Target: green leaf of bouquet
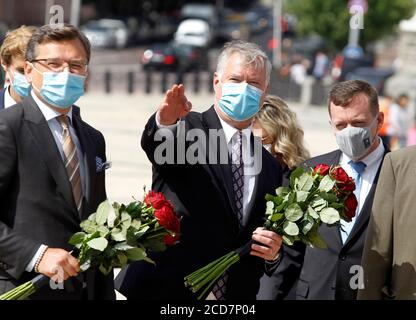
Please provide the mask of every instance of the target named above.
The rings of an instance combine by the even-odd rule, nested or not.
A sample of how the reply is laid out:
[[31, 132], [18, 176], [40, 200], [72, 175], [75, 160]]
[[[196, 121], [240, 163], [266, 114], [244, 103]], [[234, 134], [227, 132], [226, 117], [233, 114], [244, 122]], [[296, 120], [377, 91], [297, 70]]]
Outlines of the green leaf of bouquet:
[[134, 229], [138, 230], [140, 229], [142, 224], [140, 220], [138, 219], [132, 219], [131, 223], [131, 227], [136, 228]]
[[99, 226], [97, 229], [97, 230], [100, 234], [101, 237], [106, 237], [109, 233], [110, 232], [108, 228], [104, 226]]
[[330, 204], [334, 202], [337, 202], [337, 197], [334, 193], [328, 192], [320, 192], [319, 196], [323, 198], [325, 200]]
[[115, 222], [118, 217], [118, 210], [115, 209], [114, 206], [110, 206], [109, 211], [109, 213], [107, 219], [107, 224], [109, 228], [113, 228]]
[[289, 179], [290, 183], [290, 186], [293, 188], [295, 186], [295, 182], [297, 178], [298, 178], [304, 173], [304, 169], [302, 167], [298, 167], [294, 170], [293, 170], [291, 174]]
[[312, 246], [315, 247], [322, 249], [327, 249], [327, 245], [320, 235], [316, 230], [315, 232], [311, 232], [309, 235], [309, 239]]
[[313, 227], [315, 222], [312, 217], [308, 216], [307, 215], [303, 221], [302, 219], [301, 226], [302, 232], [305, 236]]
[[273, 222], [279, 221], [279, 220], [283, 218], [284, 214], [280, 213], [276, 213], [278, 214], [274, 214], [272, 215], [270, 220]]
[[86, 233], [91, 234], [95, 233], [97, 230], [98, 226], [95, 221], [92, 221], [88, 219], [83, 221], [82, 221], [80, 225], [81, 229], [85, 231]]
[[274, 206], [274, 202], [272, 201], [267, 201], [266, 206], [266, 215], [272, 215], [273, 213]]
[[102, 274], [107, 275], [111, 272], [113, 268], [111, 267], [113, 266], [106, 267], [102, 264], [100, 264], [99, 269], [102, 273]]
[[160, 252], [165, 250], [166, 248], [166, 246], [164, 242], [159, 239], [155, 238], [156, 239], [149, 239], [143, 242], [143, 246], [151, 251]]
[[285, 196], [290, 192], [290, 188], [286, 187], [280, 187], [276, 189], [276, 195], [283, 198]]
[[87, 243], [89, 247], [99, 251], [104, 251], [108, 244], [108, 243], [107, 239], [103, 238], [104, 237], [101, 237], [90, 240], [88, 243]]
[[340, 220], [340, 216], [337, 210], [331, 207], [327, 207], [329, 208], [324, 208], [320, 213], [320, 215], [321, 221], [325, 223], [330, 225], [335, 223], [339, 221]]
[[74, 245], [76, 245], [82, 243], [86, 235], [84, 232], [78, 232], [74, 234], [73, 234], [69, 241], [69, 244]]
[[122, 243], [116, 243], [118, 244], [114, 245], [114, 249], [120, 251], [125, 251], [131, 249], [135, 248], [134, 247], [130, 245], [125, 242], [120, 242]]
[[297, 202], [304, 202], [306, 201], [309, 194], [309, 192], [307, 191], [296, 191], [296, 198]]
[[321, 210], [327, 206], [327, 202], [322, 198], [318, 196], [311, 201], [311, 207], [317, 212], [321, 211]]
[[288, 220], [294, 222], [298, 220], [303, 216], [303, 212], [299, 205], [296, 203], [292, 203], [285, 211], [285, 216], [287, 219]]
[[288, 206], [292, 204], [294, 202], [295, 202], [296, 195], [295, 191], [292, 191], [286, 195], [284, 199], [284, 203], [285, 203], [285, 201]]
[[289, 221], [285, 221], [284, 226], [283, 224], [283, 229], [286, 234], [290, 236], [295, 236], [299, 234], [299, 229], [296, 223]]
[[134, 232], [134, 235], [136, 239], [138, 239], [142, 237], [143, 235], [147, 233], [147, 232], [150, 228], [150, 226], [144, 226], [146, 227], [141, 227], [139, 230]]
[[319, 214], [310, 206], [308, 206], [307, 211], [310, 216], [314, 219], [318, 219], [319, 218]]
[[121, 268], [125, 266], [128, 262], [128, 258], [127, 257], [124, 253], [120, 252], [117, 253], [117, 258], [119, 262]]
[[112, 208], [108, 200], [104, 200], [98, 207], [96, 213], [95, 220], [98, 225], [103, 225], [106, 223], [109, 213]]
[[132, 219], [129, 213], [125, 211], [121, 213], [121, 222], [123, 226], [123, 227], [128, 228], [132, 225], [131, 224]]
[[304, 172], [299, 178], [297, 182], [297, 190], [305, 191], [309, 191], [312, 188], [313, 184], [313, 179], [309, 173]]
[[144, 250], [141, 248], [135, 247], [135, 248], [124, 251], [127, 257], [130, 261], [137, 261], [142, 260], [147, 256], [145, 250]]
[[290, 246], [292, 246], [294, 243], [294, 238], [290, 236], [286, 235], [282, 235], [282, 239], [284, 244]]
[[323, 177], [323, 178], [320, 182], [318, 189], [322, 191], [328, 192], [329, 191], [334, 187], [335, 183], [335, 181], [331, 179], [329, 175], [327, 175]]
[[121, 241], [125, 241], [126, 239], [126, 234], [121, 230], [122, 229], [116, 228], [111, 231], [111, 238], [115, 241], [119, 242]]

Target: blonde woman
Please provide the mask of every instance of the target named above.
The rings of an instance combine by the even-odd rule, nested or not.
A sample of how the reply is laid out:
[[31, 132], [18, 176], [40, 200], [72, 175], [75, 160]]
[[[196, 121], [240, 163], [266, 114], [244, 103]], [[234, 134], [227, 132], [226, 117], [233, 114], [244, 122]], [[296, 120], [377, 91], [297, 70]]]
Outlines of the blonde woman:
[[276, 96], [268, 95], [260, 110], [253, 121], [253, 134], [261, 137], [263, 145], [279, 162], [285, 168], [289, 171], [310, 157], [308, 150], [305, 148], [303, 139], [304, 133], [297, 121], [296, 114], [290, 110], [288, 106], [283, 100]]
[[[261, 137], [263, 145], [276, 159], [284, 169], [285, 174], [283, 184], [287, 183], [291, 170], [298, 166], [310, 157], [309, 152], [304, 145], [304, 133], [297, 121], [296, 115], [283, 100], [276, 96], [268, 95], [260, 110], [253, 121], [253, 134], [257, 136]], [[276, 295], [276, 290], [280, 285], [279, 279], [271, 276], [264, 275], [260, 280], [260, 287], [257, 296], [257, 300], [274, 300]], [[291, 289], [286, 299], [293, 299], [295, 290]]]

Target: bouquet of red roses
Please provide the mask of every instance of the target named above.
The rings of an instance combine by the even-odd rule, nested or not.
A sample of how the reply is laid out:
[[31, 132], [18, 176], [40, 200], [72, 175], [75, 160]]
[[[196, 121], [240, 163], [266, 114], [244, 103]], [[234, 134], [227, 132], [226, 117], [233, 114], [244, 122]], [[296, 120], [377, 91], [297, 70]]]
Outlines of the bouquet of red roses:
[[[349, 177], [342, 167], [338, 166], [331, 167], [325, 164], [320, 164], [306, 173], [303, 168], [299, 167], [291, 173], [289, 187], [278, 187], [274, 195], [266, 194], [266, 219], [264, 227], [281, 235], [284, 244], [291, 246], [294, 242], [299, 241], [311, 246], [326, 248], [326, 245], [318, 233], [319, 226], [323, 223], [331, 226], [340, 224], [341, 219], [349, 222], [354, 217], [358, 202], [353, 192], [355, 188], [355, 181]], [[235, 263], [250, 253], [252, 241], [216, 260], [185, 277], [185, 285], [190, 287], [193, 292], [201, 292], [198, 299], [205, 296], [220, 277]]]
[[[166, 200], [162, 193], [150, 191], [145, 197], [143, 201], [134, 201], [126, 205], [115, 203], [111, 205], [107, 200], [100, 204], [96, 212], [80, 223], [81, 231], [74, 234], [68, 242], [80, 252], [78, 257], [81, 271], [85, 271], [90, 268], [97, 268], [104, 274], [109, 274], [114, 267], [121, 268], [130, 262], [142, 260], [154, 263], [147, 255], [147, 251], [162, 251], [179, 240], [180, 232], [180, 223], [170, 202]], [[49, 282], [49, 278], [43, 275], [39, 275], [33, 279], [0, 296], [0, 300], [17, 300], [26, 299], [37, 290]]]

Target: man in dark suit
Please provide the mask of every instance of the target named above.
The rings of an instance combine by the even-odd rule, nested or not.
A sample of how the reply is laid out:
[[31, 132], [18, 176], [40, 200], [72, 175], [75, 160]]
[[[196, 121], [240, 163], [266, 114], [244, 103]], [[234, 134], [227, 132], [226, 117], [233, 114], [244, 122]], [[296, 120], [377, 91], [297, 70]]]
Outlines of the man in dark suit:
[[36, 28], [32, 26], [20, 26], [20, 27], [7, 33], [7, 34], [0, 48], [0, 58], [1, 66], [7, 76], [9, 83], [4, 89], [0, 90], [0, 110], [7, 108], [19, 102], [30, 93], [30, 85], [24, 75], [25, 55], [28, 42], [31, 36], [36, 30]]
[[[197, 269], [254, 239], [258, 243], [251, 246], [250, 256], [245, 257], [231, 268], [218, 284], [225, 282], [225, 291], [219, 293], [215, 285], [207, 299], [254, 299], [259, 285], [259, 280], [265, 269], [270, 269], [275, 265], [282, 239], [273, 232], [261, 228], [265, 212], [265, 195], [272, 192], [281, 184], [282, 174], [281, 168], [269, 153], [261, 147], [260, 141], [255, 141], [250, 129], [252, 118], [258, 111], [267, 89], [271, 66], [266, 55], [254, 44], [238, 41], [226, 45], [219, 58], [217, 70], [214, 75], [215, 104], [203, 113], [190, 112], [191, 106], [185, 97], [183, 85], [174, 85], [166, 94], [164, 101], [148, 122], [142, 136], [142, 146], [153, 165], [153, 189], [163, 192], [174, 205], [176, 212], [182, 217], [180, 243], [162, 253], [153, 256], [157, 266], [134, 262], [116, 281], [116, 288], [129, 299], [172, 299], [187, 300], [196, 299], [197, 295], [184, 286], [184, 277]], [[169, 136], [165, 143], [174, 143], [174, 148], [163, 152], [160, 134]], [[244, 160], [234, 161], [243, 154]], [[249, 161], [251, 154], [255, 164]], [[170, 160], [164, 161], [165, 154]]]
[[26, 55], [25, 73], [33, 88], [30, 95], [12, 108], [0, 111], [0, 294], [7, 291], [40, 273], [60, 282], [66, 280], [62, 290], [45, 286], [33, 295], [32, 299], [115, 299], [112, 276], [103, 276], [100, 272], [90, 271], [79, 275], [79, 261], [70, 254], [71, 246], [67, 243], [72, 234], [80, 230], [79, 223], [88, 217], [106, 197], [104, 166], [106, 160], [104, 136], [85, 122], [72, 110], [72, 105], [84, 92], [84, 82], [90, 55], [89, 41], [73, 26], [56, 27], [42, 26], [30, 39]]
[[341, 165], [349, 175], [355, 178], [356, 184], [356, 194], [358, 201], [356, 216], [351, 223], [344, 223], [338, 227], [329, 227], [324, 224], [320, 227], [319, 232], [327, 245], [327, 249], [312, 248], [299, 244], [293, 247], [284, 247], [282, 257], [276, 270], [270, 279], [269, 295], [263, 299], [281, 299], [286, 298], [293, 288], [296, 292], [296, 299], [315, 299], [332, 300], [336, 299], [355, 300], [357, 296], [357, 291], [362, 285], [362, 279], [361, 260], [367, 227], [379, 173], [383, 159], [388, 150], [382, 143], [378, 133], [383, 124], [384, 116], [379, 110], [377, 93], [373, 87], [364, 81], [354, 80], [337, 83], [330, 91], [328, 102], [328, 109], [330, 117], [330, 122], [340, 149], [311, 159], [305, 162], [305, 167], [313, 167], [318, 164]]

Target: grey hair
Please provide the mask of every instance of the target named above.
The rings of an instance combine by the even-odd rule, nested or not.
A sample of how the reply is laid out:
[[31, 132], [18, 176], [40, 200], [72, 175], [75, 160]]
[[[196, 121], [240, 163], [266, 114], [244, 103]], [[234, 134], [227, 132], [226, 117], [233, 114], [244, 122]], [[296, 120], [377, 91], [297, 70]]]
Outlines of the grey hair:
[[268, 84], [270, 81], [270, 77], [272, 66], [270, 60], [266, 54], [257, 44], [240, 40], [234, 40], [236, 41], [227, 42], [224, 46], [219, 56], [216, 71], [220, 78], [223, 71], [231, 55], [237, 53], [245, 58], [246, 65], [254, 64], [255, 69], [260, 69], [265, 67], [266, 71], [266, 83]]

